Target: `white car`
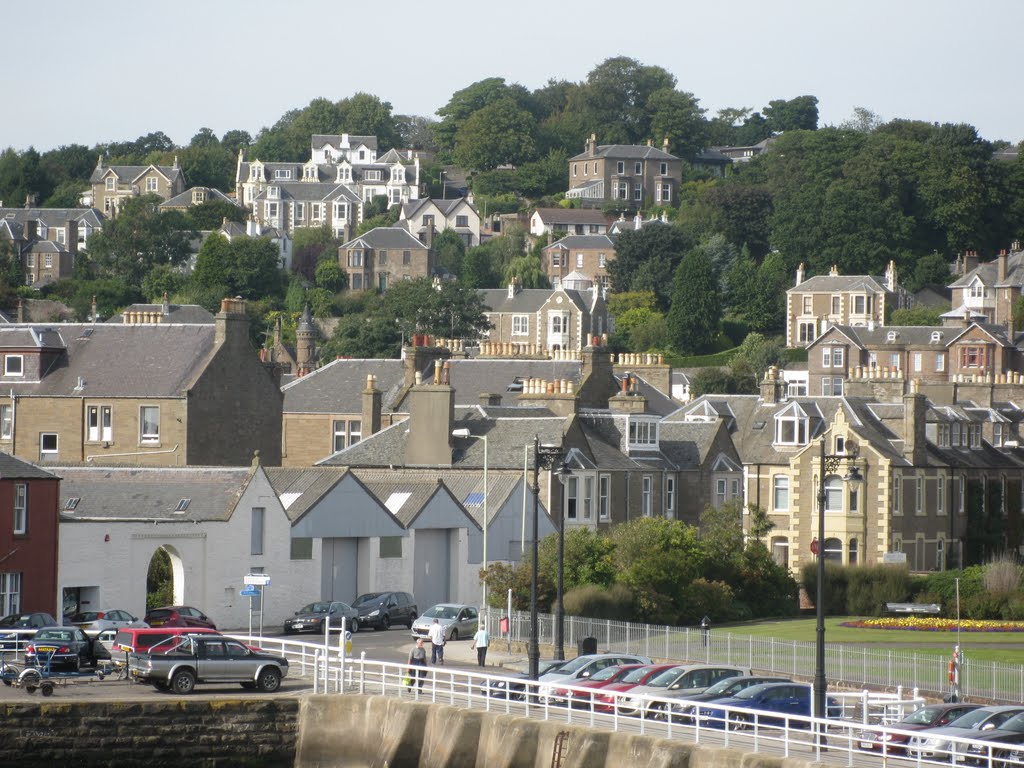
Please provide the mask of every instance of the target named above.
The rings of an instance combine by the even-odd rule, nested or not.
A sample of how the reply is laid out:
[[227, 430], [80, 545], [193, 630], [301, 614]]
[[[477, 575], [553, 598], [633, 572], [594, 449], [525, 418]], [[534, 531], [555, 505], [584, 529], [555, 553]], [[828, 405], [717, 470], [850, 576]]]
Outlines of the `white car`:
[[478, 613], [475, 607], [462, 604], [439, 604], [430, 608], [412, 623], [411, 632], [413, 638], [427, 638], [430, 627], [436, 619], [442, 628], [445, 640], [450, 641], [473, 638], [478, 628]]
[[70, 623], [79, 628], [88, 635], [92, 637], [105, 630], [126, 627], [147, 627], [146, 622], [124, 610], [114, 609], [113, 610], [80, 612], [71, 616]]
[[588, 679], [595, 673], [608, 667], [630, 664], [653, 664], [652, 660], [647, 657], [636, 655], [617, 653], [598, 653], [578, 656], [556, 670], [539, 676], [538, 682], [542, 684], [539, 689], [539, 698], [542, 703], [554, 701], [552, 695], [556, 686], [552, 683], [561, 683], [569, 685], [573, 685]]

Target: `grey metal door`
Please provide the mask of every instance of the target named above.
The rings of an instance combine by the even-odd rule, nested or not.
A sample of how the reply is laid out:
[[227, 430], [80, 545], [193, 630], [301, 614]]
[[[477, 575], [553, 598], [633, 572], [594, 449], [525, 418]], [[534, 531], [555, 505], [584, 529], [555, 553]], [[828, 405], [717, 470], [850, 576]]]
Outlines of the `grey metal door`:
[[421, 612], [436, 604], [450, 601], [451, 557], [449, 542], [449, 531], [445, 529], [416, 529], [415, 534], [415, 564], [414, 579], [412, 591]]
[[323, 540], [322, 557], [322, 581], [320, 600], [343, 601], [351, 604], [357, 595], [358, 538], [328, 538]]

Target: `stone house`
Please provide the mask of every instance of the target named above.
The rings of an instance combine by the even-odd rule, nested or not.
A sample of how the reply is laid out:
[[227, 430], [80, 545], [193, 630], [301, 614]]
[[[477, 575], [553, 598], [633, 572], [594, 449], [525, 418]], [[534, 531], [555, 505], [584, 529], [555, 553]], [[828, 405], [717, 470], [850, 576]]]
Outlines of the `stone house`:
[[656, 149], [649, 141], [646, 146], [628, 145], [598, 145], [593, 133], [586, 144], [584, 152], [568, 159], [569, 189], [566, 193], [567, 198], [580, 200], [584, 207], [599, 207], [608, 202], [620, 203], [623, 208], [639, 209], [649, 205], [675, 205], [678, 199], [678, 191], [682, 181], [682, 161], [668, 152], [668, 138], [664, 138], [663, 149]]
[[97, 208], [107, 216], [115, 216], [119, 208], [126, 199], [146, 194], [154, 194], [166, 201], [176, 197], [186, 190], [185, 178], [176, 158], [171, 166], [158, 166], [153, 164], [142, 166], [107, 166], [101, 155], [90, 177], [90, 188], [83, 198], [83, 205]]
[[76, 209], [0, 208], [0, 241], [10, 242], [22, 264], [24, 285], [39, 287], [72, 275], [75, 259], [80, 249], [86, 249], [89, 235], [102, 229], [104, 217], [99, 211], [91, 208]]
[[376, 290], [384, 291], [394, 282], [432, 276], [433, 272], [433, 255], [430, 249], [402, 227], [377, 227], [339, 246], [338, 252], [339, 264], [348, 277], [348, 287], [349, 291]]
[[568, 235], [542, 249], [542, 266], [552, 286], [558, 286], [573, 272], [581, 274], [591, 282], [605, 289], [610, 288], [608, 266], [615, 258], [615, 245], [613, 239], [606, 234], [600, 235]]
[[264, 185], [254, 196], [251, 202], [253, 222], [261, 228], [271, 229], [291, 235], [296, 228], [329, 226], [335, 237], [346, 238], [363, 219], [363, 206], [357, 191], [347, 185], [333, 182], [275, 182]]
[[429, 247], [432, 243], [433, 234], [450, 230], [454, 231], [468, 248], [481, 245], [480, 233], [481, 229], [480, 214], [473, 205], [470, 198], [459, 197], [450, 199], [435, 199], [425, 198], [403, 203], [398, 225], [407, 227], [408, 231]]
[[214, 188], [204, 187], [192, 187], [161, 203], [159, 207], [161, 211], [174, 210], [185, 212], [190, 208], [209, 202], [224, 202], [238, 207], [238, 201], [233, 198]]
[[60, 501], [60, 477], [5, 453], [0, 453], [0, 560], [0, 616], [21, 612], [45, 612], [57, 617], [61, 617], [61, 605], [58, 592], [58, 513]]
[[263, 366], [250, 342], [244, 300], [224, 299], [214, 324], [167, 324], [158, 312], [128, 314], [126, 323], [46, 324], [0, 326], [0, 384], [0, 449], [23, 459], [41, 463], [137, 464], [155, 466], [226, 465], [246, 463], [258, 449], [265, 464], [280, 464], [281, 393], [273, 370]]
[[1024, 252], [1019, 241], [1014, 241], [1009, 251], [1002, 250], [994, 261], [980, 264], [977, 252], [971, 250], [958, 260], [956, 268], [960, 277], [949, 285], [952, 292], [952, 311], [948, 314], [953, 317], [962, 317], [966, 311], [972, 316], [983, 316], [986, 322], [1005, 326], [1011, 338], [1022, 329], [1014, 328], [1013, 306], [1024, 290]]
[[531, 236], [536, 237], [547, 235], [557, 237], [568, 234], [585, 235], [596, 235], [608, 233], [608, 218], [598, 210], [553, 208], [538, 208], [530, 215], [528, 229]]
[[482, 291], [485, 314], [492, 327], [483, 343], [482, 353], [490, 355], [495, 345], [515, 345], [521, 354], [546, 355], [550, 351], [578, 352], [590, 343], [593, 336], [601, 336], [609, 331], [609, 319], [604, 292], [595, 285], [583, 290], [561, 286], [551, 289], [524, 289], [514, 282], [505, 289], [488, 289]]

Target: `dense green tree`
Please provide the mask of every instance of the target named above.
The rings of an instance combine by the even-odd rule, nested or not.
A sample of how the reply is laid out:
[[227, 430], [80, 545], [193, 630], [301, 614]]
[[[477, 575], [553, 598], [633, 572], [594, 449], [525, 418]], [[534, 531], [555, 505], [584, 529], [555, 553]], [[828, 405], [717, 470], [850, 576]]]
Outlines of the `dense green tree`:
[[652, 93], [647, 105], [651, 112], [651, 132], [654, 138], [662, 139], [667, 137], [669, 141], [669, 151], [681, 158], [690, 161], [705, 145], [707, 140], [706, 123], [703, 117], [705, 110], [698, 106], [698, 99], [691, 93], [666, 88]]
[[223, 148], [229, 151], [234, 155], [237, 155], [239, 149], [247, 149], [252, 143], [252, 136], [246, 131], [238, 129], [234, 129], [226, 132], [221, 138], [220, 143]]
[[323, 259], [316, 265], [315, 276], [315, 281], [316, 287], [326, 290], [333, 295], [348, 286], [347, 273], [342, 270], [337, 260], [333, 259]]
[[741, 183], [733, 183], [709, 185], [701, 189], [700, 204], [708, 214], [710, 231], [722, 234], [729, 241], [737, 246], [746, 245], [755, 259], [760, 260], [770, 249], [770, 234], [769, 219], [772, 209], [772, 198], [768, 189]]
[[918, 258], [909, 277], [902, 280], [904, 287], [913, 292], [917, 291], [927, 286], [946, 287], [953, 279], [952, 266], [948, 260], [940, 254], [934, 252]]
[[818, 126], [818, 99], [814, 96], [806, 95], [787, 100], [771, 100], [764, 110], [764, 114], [769, 128], [774, 133], [796, 130], [816, 130]]
[[141, 289], [143, 295], [150, 303], [155, 303], [161, 300], [164, 295], [174, 296], [182, 289], [186, 282], [184, 275], [177, 269], [165, 264], [159, 264], [150, 269], [143, 279]]
[[783, 357], [783, 348], [777, 339], [769, 339], [759, 333], [749, 333], [730, 360], [731, 373], [738, 379], [748, 381], [752, 390], [756, 391], [765, 374], [769, 367], [781, 364]]
[[502, 99], [512, 99], [521, 109], [531, 102], [531, 97], [528, 91], [518, 84], [508, 85], [502, 77], [491, 77], [474, 83], [454, 93], [446, 105], [436, 111], [442, 120], [434, 126], [435, 139], [442, 150], [454, 152], [457, 142], [456, 137], [463, 126], [476, 112]]
[[717, 111], [715, 117], [707, 121], [706, 129], [709, 146], [732, 146], [740, 144], [736, 140], [736, 130], [747, 118], [752, 112], [751, 108], [743, 108], [724, 108]]
[[395, 128], [398, 133], [399, 147], [433, 151], [438, 148], [434, 136], [434, 127], [437, 122], [426, 117], [411, 115], [400, 115], [395, 117]]
[[733, 374], [730, 369], [718, 366], [707, 366], [696, 371], [691, 380], [690, 390], [694, 397], [712, 394], [752, 394], [758, 392], [748, 377], [739, 377]]
[[550, 288], [551, 286], [540, 259], [534, 256], [527, 255], [513, 258], [504, 269], [502, 277], [506, 285], [517, 279], [523, 288]]
[[378, 141], [378, 153], [382, 154], [392, 148], [399, 146], [401, 138], [396, 119], [392, 114], [392, 105], [371, 94], [360, 92], [340, 101], [337, 106], [340, 112], [339, 128], [338, 133], [343, 132], [356, 135], [376, 136]]
[[773, 133], [765, 117], [759, 112], [754, 112], [745, 118], [742, 124], [734, 130], [734, 146], [753, 146], [770, 137]]
[[42, 201], [42, 206], [49, 208], [78, 208], [82, 207], [81, 198], [85, 183], [84, 181], [69, 180], [61, 183], [54, 188], [49, 196]]
[[[589, 72], [580, 94], [581, 108], [589, 129], [598, 135], [600, 143], [639, 144], [652, 137], [652, 96], [659, 91], [674, 91], [676, 84], [676, 77], [661, 67], [644, 65], [635, 59], [620, 56], [607, 59]], [[662, 98], [661, 103], [667, 107], [670, 100]]]
[[203, 127], [190, 139], [189, 147], [220, 147], [220, 141], [214, 132], [209, 127]]
[[307, 300], [306, 296], [307, 288], [302, 278], [294, 274], [289, 277], [284, 300], [284, 305], [287, 312], [293, 315], [298, 315], [302, 312]]
[[534, 158], [535, 150], [533, 135], [536, 129], [536, 122], [529, 112], [519, 107], [516, 101], [510, 97], [505, 97], [489, 104], [476, 111], [463, 122], [456, 133], [453, 155], [455, 161], [464, 167], [476, 170], [492, 170], [500, 165], [516, 165]]
[[894, 309], [886, 324], [893, 326], [929, 326], [934, 327], [943, 325], [942, 316], [944, 310], [937, 307], [930, 307], [921, 305], [908, 309]]
[[241, 222], [245, 221], [245, 211], [236, 204], [219, 199], [209, 199], [204, 202], [188, 209], [185, 214], [191, 228], [198, 231], [210, 231], [220, 228], [225, 221]]
[[454, 275], [461, 278], [466, 250], [465, 242], [454, 230], [448, 229], [436, 235], [433, 241], [434, 260], [436, 265], [447, 270]]
[[701, 250], [693, 249], [685, 255], [674, 273], [672, 288], [671, 307], [667, 315], [670, 337], [676, 349], [683, 355], [701, 354], [710, 350], [721, 320], [721, 300], [718, 282], [710, 259]]
[[225, 192], [233, 189], [238, 157], [229, 150], [218, 143], [194, 146], [178, 150], [176, 154], [182, 171], [190, 186], [211, 187]]
[[230, 241], [216, 233], [208, 237], [198, 253], [191, 281], [197, 288], [226, 285], [230, 294], [249, 299], [280, 295], [283, 285], [282, 275], [279, 267], [279, 247], [267, 238], [237, 237]]
[[843, 129], [855, 131], [863, 133], [871, 133], [884, 123], [879, 116], [869, 109], [859, 106], [855, 106], [852, 116], [838, 126]]
[[616, 259], [610, 262], [608, 269], [614, 291], [651, 291], [657, 298], [657, 307], [663, 311], [669, 307], [672, 276], [676, 267], [692, 244], [682, 230], [672, 225], [656, 223], [645, 226], [638, 230], [626, 230], [619, 235], [616, 244]]
[[668, 337], [668, 327], [664, 314], [656, 310], [644, 307], [634, 307], [616, 315], [615, 330], [611, 343], [616, 349], [632, 352], [644, 352], [665, 348]]
[[138, 291], [141, 287], [142, 280], [151, 268], [159, 264], [174, 266], [182, 264], [191, 254], [191, 241], [195, 234], [189, 227], [184, 215], [176, 211], [160, 212], [159, 205], [162, 201], [157, 195], [143, 195], [125, 201], [117, 216], [107, 221], [102, 231], [94, 234], [90, 239], [89, 252], [102, 274], [116, 276], [132, 289]]
[[0, 198], [9, 205], [22, 206], [29, 197], [41, 201], [50, 196], [53, 187], [40, 164], [40, 156], [32, 147], [20, 154], [10, 147], [0, 153]]

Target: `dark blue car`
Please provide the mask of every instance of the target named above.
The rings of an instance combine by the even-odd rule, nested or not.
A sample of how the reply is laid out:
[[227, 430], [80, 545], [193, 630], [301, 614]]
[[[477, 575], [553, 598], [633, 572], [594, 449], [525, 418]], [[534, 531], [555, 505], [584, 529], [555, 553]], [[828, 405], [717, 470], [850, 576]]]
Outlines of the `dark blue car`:
[[[794, 683], [769, 683], [750, 687], [737, 693], [733, 696], [701, 704], [699, 720], [701, 726], [707, 727], [737, 729], [756, 722], [761, 725], [782, 725], [786, 717], [793, 716], [810, 717], [812, 708], [812, 687], [806, 684]], [[841, 715], [841, 707], [834, 698], [829, 697], [826, 704], [828, 717], [837, 717]], [[727, 711], [719, 706], [742, 708], [750, 712]], [[763, 712], [778, 713], [784, 717], [764, 717]], [[801, 728], [805, 723], [798, 721], [790, 725]]]

